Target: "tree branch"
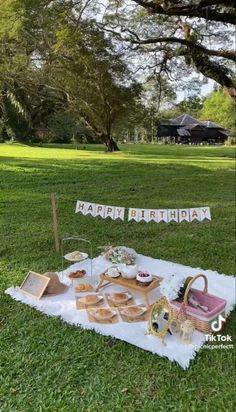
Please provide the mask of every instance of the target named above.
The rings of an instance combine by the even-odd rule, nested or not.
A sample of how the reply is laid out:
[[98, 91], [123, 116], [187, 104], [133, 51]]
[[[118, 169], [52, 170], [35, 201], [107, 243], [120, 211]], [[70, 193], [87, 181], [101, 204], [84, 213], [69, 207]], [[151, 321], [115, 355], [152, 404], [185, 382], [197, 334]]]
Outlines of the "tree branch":
[[203, 53], [210, 56], [215, 56], [225, 58], [234, 61], [236, 61], [236, 51], [220, 50], [222, 49], [216, 50], [209, 49], [201, 45], [190, 40], [174, 37], [161, 37], [159, 38], [153, 38], [142, 40], [133, 40], [131, 41], [133, 44], [146, 45], [144, 44], [166, 43], [178, 43], [202, 52]]
[[[183, 16], [193, 18], [202, 18], [206, 20], [232, 24], [236, 24], [236, 12], [231, 9], [235, 8], [233, 1], [220, 1], [215, 0], [214, 3], [210, 0], [205, 0], [203, 6], [201, 1], [198, 5], [185, 6], [177, 5], [173, 7], [168, 7], [166, 8], [157, 3], [153, 1], [134, 0], [132, 1], [143, 7], [153, 14], [159, 14], [169, 16]], [[228, 8], [228, 10], [223, 12], [219, 12], [214, 9], [210, 8], [210, 7], [216, 5], [221, 5]]]
[[232, 99], [236, 102], [236, 88], [233, 79], [229, 77], [228, 72], [229, 72], [227, 68], [212, 61], [208, 58], [208, 56], [203, 57], [201, 53], [192, 52], [191, 57], [196, 68], [205, 76], [214, 80], [219, 84], [225, 88], [226, 88], [228, 92]]

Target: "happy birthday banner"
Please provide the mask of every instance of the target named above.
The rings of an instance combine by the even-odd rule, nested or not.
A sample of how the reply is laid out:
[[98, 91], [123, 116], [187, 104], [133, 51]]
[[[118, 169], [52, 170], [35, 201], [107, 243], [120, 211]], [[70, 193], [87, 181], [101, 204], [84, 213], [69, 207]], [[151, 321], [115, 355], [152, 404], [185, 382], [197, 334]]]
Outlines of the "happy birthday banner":
[[[157, 223], [163, 222], [168, 223], [173, 221], [179, 223], [184, 221], [189, 222], [196, 220], [200, 222], [207, 220], [211, 220], [211, 215], [209, 207], [196, 207], [198, 208], [175, 209], [148, 209], [128, 208], [128, 221], [133, 220], [137, 222], [143, 221], [148, 222], [153, 221]], [[90, 215], [94, 217], [100, 216], [105, 219], [109, 217], [113, 220], [120, 220], [124, 221], [125, 217], [125, 207], [120, 207], [105, 205], [86, 202], [78, 200], [76, 204], [76, 208], [75, 213], [81, 213], [84, 215]]]

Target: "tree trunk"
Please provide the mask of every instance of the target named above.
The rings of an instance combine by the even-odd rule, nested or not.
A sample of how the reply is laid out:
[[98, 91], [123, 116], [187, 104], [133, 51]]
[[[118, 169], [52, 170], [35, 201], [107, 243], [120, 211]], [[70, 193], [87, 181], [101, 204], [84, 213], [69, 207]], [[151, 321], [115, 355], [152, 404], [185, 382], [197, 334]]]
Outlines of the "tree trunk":
[[104, 136], [104, 142], [107, 148], [107, 151], [110, 152], [118, 151], [120, 150], [117, 144], [113, 139], [111, 136]]

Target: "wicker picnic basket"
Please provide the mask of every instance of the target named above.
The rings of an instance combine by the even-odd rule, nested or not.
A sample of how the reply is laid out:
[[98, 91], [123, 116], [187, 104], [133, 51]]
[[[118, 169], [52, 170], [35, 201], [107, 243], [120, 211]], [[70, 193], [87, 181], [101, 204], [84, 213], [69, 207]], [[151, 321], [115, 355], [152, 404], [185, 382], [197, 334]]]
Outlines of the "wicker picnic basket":
[[[208, 281], [206, 275], [200, 274], [192, 278], [192, 279], [188, 284], [185, 291], [184, 296], [183, 303], [173, 299], [170, 303], [173, 310], [173, 318], [181, 321], [190, 320], [193, 324], [196, 329], [206, 334], [212, 333], [211, 326], [211, 322], [220, 314], [225, 318], [225, 312], [226, 300], [210, 294], [208, 292]], [[193, 307], [188, 304], [188, 297], [190, 290], [201, 304], [209, 308], [208, 312], [203, 312], [201, 309]], [[201, 277], [204, 281], [204, 287], [203, 291], [198, 290], [191, 287], [194, 282]]]

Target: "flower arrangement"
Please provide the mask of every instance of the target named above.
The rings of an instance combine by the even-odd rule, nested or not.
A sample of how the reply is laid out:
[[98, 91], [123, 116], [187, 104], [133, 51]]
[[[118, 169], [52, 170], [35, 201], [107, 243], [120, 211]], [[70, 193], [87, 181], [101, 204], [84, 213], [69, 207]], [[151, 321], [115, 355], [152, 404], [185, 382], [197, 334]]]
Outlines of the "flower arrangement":
[[169, 301], [171, 300], [180, 299], [184, 296], [184, 292], [187, 286], [188, 282], [188, 277], [186, 280], [186, 277], [182, 275], [178, 274], [173, 274], [169, 276], [165, 278], [164, 278], [160, 285], [160, 290], [162, 295], [166, 297]]
[[108, 260], [109, 260], [114, 264], [124, 263], [124, 264], [128, 265], [132, 265], [135, 263], [136, 257], [136, 252], [132, 249], [127, 248], [123, 246], [118, 246], [114, 247], [111, 245], [109, 245], [104, 247], [104, 252], [103, 250], [102, 255]]

